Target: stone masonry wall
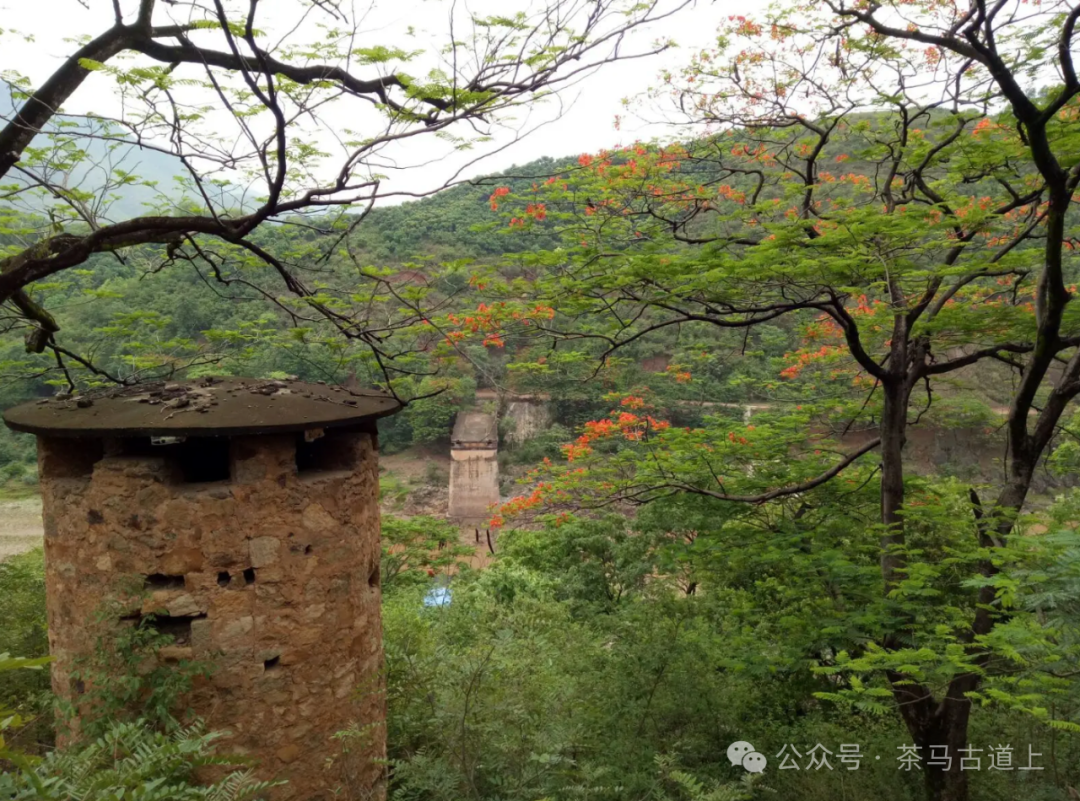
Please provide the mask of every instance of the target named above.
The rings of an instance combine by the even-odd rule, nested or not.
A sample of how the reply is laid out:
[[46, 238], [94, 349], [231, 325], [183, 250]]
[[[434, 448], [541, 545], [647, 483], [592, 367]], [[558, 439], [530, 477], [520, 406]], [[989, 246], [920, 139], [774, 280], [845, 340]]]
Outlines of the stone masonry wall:
[[[93, 616], [108, 598], [119, 597], [130, 576], [145, 586], [145, 602], [124, 617], [163, 610], [156, 623], [177, 638], [162, 658], [206, 660], [214, 673], [195, 688], [190, 706], [214, 728], [231, 731], [220, 748], [257, 758], [260, 777], [289, 780], [271, 794], [274, 801], [328, 801], [336, 788], [348, 785], [351, 798], [383, 798], [382, 769], [371, 761], [385, 757], [385, 699], [382, 691], [377, 452], [373, 433], [329, 431], [324, 439], [307, 447], [302, 434], [236, 438], [201, 451], [199, 442], [156, 448], [147, 440], [101, 441], [39, 438], [39, 459], [44, 504], [47, 601], [54, 691], [77, 702], [81, 687], [69, 678], [76, 657], [93, 649]], [[331, 735], [354, 724], [367, 727], [366, 744], [326, 769], [326, 761], [340, 752]], [[212, 458], [228, 459], [228, 479], [213, 481]]]

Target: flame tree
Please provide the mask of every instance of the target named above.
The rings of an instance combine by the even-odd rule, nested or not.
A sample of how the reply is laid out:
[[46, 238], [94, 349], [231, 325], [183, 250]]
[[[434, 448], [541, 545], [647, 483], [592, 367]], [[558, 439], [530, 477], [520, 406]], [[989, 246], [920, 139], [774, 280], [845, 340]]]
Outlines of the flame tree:
[[[1062, 677], [1052, 664], [1066, 652], [1061, 634], [1023, 614], [1031, 557], [1048, 543], [1022, 533], [1034, 476], [1058, 437], [1069, 437], [1069, 406], [1080, 392], [1080, 320], [1075, 306], [1075, 195], [1080, 176], [1080, 88], [1071, 53], [1079, 5], [1064, 2], [826, 2], [778, 5], [759, 18], [732, 17], [711, 49], [698, 53], [683, 71], [665, 75], [653, 98], [687, 134], [667, 147], [636, 145], [581, 157], [574, 169], [537, 187], [507, 212], [510, 228], [560, 225], [567, 246], [536, 258], [544, 270], [507, 270], [506, 311], [523, 295], [555, 307], [551, 320], [532, 320], [527, 335], [596, 355], [597, 374], [648, 338], [710, 330], [718, 342], [749, 338], [764, 324], [797, 326], [804, 342], [758, 390], [773, 406], [747, 423], [715, 417], [702, 429], [669, 426], [642, 392], [621, 396], [610, 417], [592, 422], [566, 452], [570, 464], [541, 467], [532, 494], [511, 501], [494, 522], [537, 508], [568, 510], [631, 503], [663, 508], [672, 530], [710, 531], [726, 565], [753, 559], [762, 576], [783, 575], [785, 607], [792, 647], [843, 686], [822, 690], [821, 697], [866, 710], [899, 713], [921, 755], [928, 799], [963, 801], [969, 789], [957, 752], [966, 746], [973, 705], [997, 700], [1046, 716], [1045, 700]], [[913, 477], [905, 462], [912, 427], [974, 396], [1001, 407], [1002, 423], [984, 408], [987, 437], [999, 445], [1003, 463], [993, 483]], [[678, 381], [693, 381], [692, 371], [677, 369]], [[551, 368], [533, 363], [532, 376]]]

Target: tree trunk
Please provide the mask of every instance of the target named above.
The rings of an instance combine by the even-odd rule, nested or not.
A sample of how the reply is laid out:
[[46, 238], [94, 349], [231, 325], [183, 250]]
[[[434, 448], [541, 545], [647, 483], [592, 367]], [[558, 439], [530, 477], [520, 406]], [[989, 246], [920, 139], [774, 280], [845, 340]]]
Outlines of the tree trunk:
[[[920, 757], [918, 768], [922, 771], [927, 801], [969, 801], [968, 773], [960, 770], [960, 749], [967, 746], [970, 705], [964, 694], [976, 686], [979, 678], [973, 674], [955, 678], [942, 702], [936, 702], [930, 689], [911, 682], [910, 677], [890, 673], [889, 679], [902, 716]], [[881, 496], [881, 521], [885, 528], [881, 542], [881, 568], [886, 594], [902, 579], [904, 557], [894, 551], [905, 543], [903, 449], [905, 444], [910, 383], [907, 371], [907, 330], [900, 315], [895, 322], [889, 375], [883, 381], [883, 408], [880, 428], [882, 465]], [[883, 644], [897, 649], [907, 644], [902, 630], [888, 636]]]
[[[968, 771], [961, 770], [961, 754], [959, 749], [967, 747], [969, 703], [965, 701], [963, 711], [956, 710], [959, 714], [948, 715], [931, 731], [926, 733], [928, 745], [938, 745], [935, 755], [928, 747], [919, 751], [923, 757], [924, 779], [927, 801], [969, 801]], [[938, 760], [932, 759], [937, 755], [942, 755], [952, 759]], [[940, 762], [945, 761], [945, 765], [929, 765], [930, 761]]]
[[884, 397], [882, 419], [880, 427], [882, 480], [881, 485], [881, 522], [887, 528], [882, 536], [880, 559], [886, 594], [892, 589], [897, 577], [897, 571], [902, 565], [902, 559], [893, 551], [904, 542], [903, 506], [904, 502], [904, 477], [902, 453], [906, 438], [907, 400], [903, 385], [893, 381], [884, 383]]
[[[900, 711], [919, 756], [927, 801], [969, 801], [968, 771], [961, 770], [962, 749], [968, 747], [968, 728], [971, 705], [965, 694], [976, 688], [979, 678], [973, 673], [953, 680], [945, 700], [937, 702], [926, 688], [907, 684], [892, 687], [899, 703]], [[890, 676], [894, 682], [904, 677]]]

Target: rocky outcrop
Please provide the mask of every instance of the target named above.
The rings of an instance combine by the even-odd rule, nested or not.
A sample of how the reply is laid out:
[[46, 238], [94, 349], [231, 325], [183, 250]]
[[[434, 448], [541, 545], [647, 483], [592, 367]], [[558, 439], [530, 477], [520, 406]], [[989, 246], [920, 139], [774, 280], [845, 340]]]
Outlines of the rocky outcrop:
[[545, 401], [529, 399], [528, 400], [512, 399], [507, 401], [504, 414], [505, 427], [507, 432], [506, 438], [509, 445], [518, 446], [534, 438], [551, 424], [551, 418], [548, 409], [549, 404]]

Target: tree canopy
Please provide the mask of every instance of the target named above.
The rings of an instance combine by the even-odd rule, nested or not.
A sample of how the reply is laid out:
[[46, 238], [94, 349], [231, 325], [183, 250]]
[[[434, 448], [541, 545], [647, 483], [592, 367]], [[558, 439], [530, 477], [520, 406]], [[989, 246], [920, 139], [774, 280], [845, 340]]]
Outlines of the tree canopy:
[[[556, 310], [550, 322], [533, 322], [550, 341], [598, 343], [600, 373], [623, 348], [668, 329], [743, 331], [791, 318], [804, 336], [771, 386], [775, 408], [740, 425], [719, 416], [700, 429], [679, 429], [651, 410], [648, 393], [623, 393], [610, 416], [591, 422], [565, 453], [570, 465], [549, 468], [531, 493], [504, 506], [504, 516], [540, 506], [578, 509], [623, 503], [668, 505], [680, 528], [695, 529], [693, 508], [719, 517], [708, 525], [730, 547], [763, 559], [761, 533], [781, 538], [783, 558], [799, 566], [787, 581], [839, 582], [837, 590], [793, 595], [820, 598], [826, 608], [809, 612], [806, 649], [820, 654], [824, 671], [853, 676], [837, 702], [879, 704], [878, 691], [855, 677], [882, 675], [918, 749], [959, 748], [966, 743], [971, 704], [1014, 688], [1021, 649], [1052, 649], [1058, 636], [1015, 617], [1017, 573], [1038, 543], [1024, 536], [1023, 515], [1037, 466], [1068, 428], [1070, 404], [1080, 392], [1080, 324], [1075, 307], [1074, 196], [1079, 181], [1077, 80], [1071, 56], [1077, 9], [1065, 4], [824, 3], [779, 5], [759, 18], [731, 17], [714, 50], [699, 53], [682, 73], [669, 75], [655, 98], [671, 100], [690, 132], [683, 142], [582, 155], [576, 168], [528, 193], [507, 214], [510, 226], [530, 229], [556, 220], [567, 246], [525, 261], [541, 265], [539, 281], [504, 270], [504, 303], [491, 326], [512, 325], [516, 297], [539, 298]], [[921, 482], [907, 474], [904, 455], [912, 426], [965, 383], [1004, 408], [1002, 477], [992, 483]], [[934, 800], [967, 798], [967, 776], [955, 765], [927, 767], [927, 792]]]
[[[608, 62], [663, 50], [667, 42], [634, 52], [624, 41], [628, 32], [669, 15], [686, 3], [558, 2], [509, 16], [482, 16], [457, 7], [448, 10], [446, 42], [438, 52], [412, 51], [377, 41], [362, 29], [364, 10], [305, 0], [271, 14], [254, 0], [216, 0], [180, 5], [149, 0], [117, 2], [53, 73], [37, 87], [14, 72], [8, 80], [12, 103], [0, 133], [4, 251], [0, 267], [0, 303], [7, 313], [6, 326], [24, 329], [29, 351], [52, 353], [60, 365], [90, 367], [92, 361], [63, 345], [46, 297], [51, 281], [103, 254], [122, 261], [136, 249], [153, 270], [184, 263], [224, 294], [256, 296], [276, 307], [294, 327], [319, 325], [370, 350], [378, 372], [394, 373], [388, 335], [417, 323], [415, 297], [405, 297], [386, 273], [350, 257], [347, 240], [375, 204], [400, 192], [386, 174], [406, 165], [412, 140], [442, 138], [450, 151], [484, 145], [498, 122], [524, 104], [542, 99]], [[167, 155], [176, 180], [139, 214], [116, 202], [126, 187], [155, 188], [130, 165], [133, 151]], [[62, 106], [97, 72], [116, 83], [117, 115], [69, 118]], [[283, 225], [311, 233], [308, 238], [282, 237]], [[340, 262], [337, 281], [326, 279], [330, 261]], [[341, 115], [356, 122], [341, 130]], [[348, 263], [348, 282], [339, 279]]]

